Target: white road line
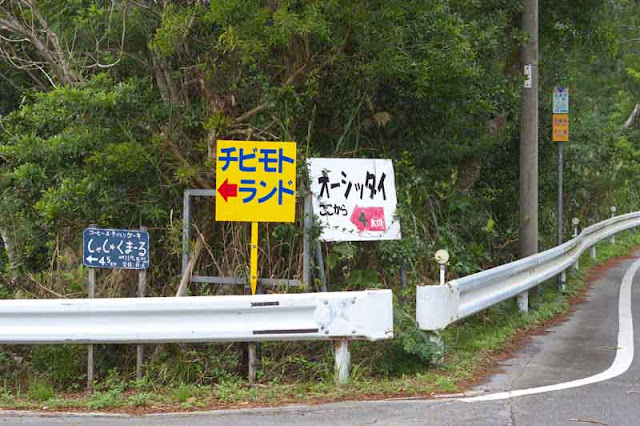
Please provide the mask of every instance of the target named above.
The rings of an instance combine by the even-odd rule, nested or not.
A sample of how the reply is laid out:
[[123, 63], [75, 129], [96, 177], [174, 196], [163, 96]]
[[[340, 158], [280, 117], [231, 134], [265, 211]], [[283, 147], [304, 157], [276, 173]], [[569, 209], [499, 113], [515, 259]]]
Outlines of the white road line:
[[618, 341], [615, 359], [608, 369], [598, 374], [585, 378], [557, 384], [526, 389], [491, 394], [481, 396], [456, 399], [461, 401], [468, 402], [493, 401], [528, 395], [544, 393], [578, 387], [608, 380], [618, 376], [626, 372], [632, 364], [634, 353], [633, 323], [631, 305], [631, 288], [634, 276], [640, 267], [640, 259], [634, 262], [626, 271], [621, 283], [618, 308], [619, 316], [619, 322]]

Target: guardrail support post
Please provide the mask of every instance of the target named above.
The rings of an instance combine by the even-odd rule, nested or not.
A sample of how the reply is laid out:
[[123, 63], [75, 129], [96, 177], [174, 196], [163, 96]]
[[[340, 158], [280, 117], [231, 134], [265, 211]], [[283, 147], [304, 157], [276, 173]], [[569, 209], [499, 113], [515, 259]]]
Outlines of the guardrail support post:
[[[574, 227], [573, 234], [574, 238], [578, 237], [578, 227], [580, 222], [579, 218], [574, 217], [572, 220], [572, 223]], [[575, 270], [579, 270], [579, 255], [573, 266]]]
[[444, 343], [441, 336], [440, 331], [434, 331], [429, 334], [429, 339], [437, 348], [436, 353], [432, 356], [431, 361], [435, 363], [439, 362], [443, 359], [444, 355]]
[[248, 380], [251, 384], [255, 383], [257, 375], [257, 344], [254, 342], [248, 344]]
[[[614, 218], [615, 216], [616, 210], [617, 210], [615, 206], [611, 206], [611, 217]], [[610, 238], [610, 242], [611, 244], [615, 244], [615, 234], [612, 234]]]
[[519, 311], [524, 313], [528, 312], [528, 291], [524, 291], [526, 292], [520, 293], [517, 297], [517, 303]]
[[590, 258], [594, 260], [595, 260], [597, 256], [596, 255], [596, 246], [594, 245], [589, 248]]
[[349, 341], [346, 339], [340, 339], [335, 342], [334, 350], [335, 356], [335, 379], [338, 384], [342, 385], [348, 383], [349, 379], [350, 360]]
[[560, 275], [560, 289], [563, 294], [566, 293], [566, 272], [567, 271], [563, 270]]

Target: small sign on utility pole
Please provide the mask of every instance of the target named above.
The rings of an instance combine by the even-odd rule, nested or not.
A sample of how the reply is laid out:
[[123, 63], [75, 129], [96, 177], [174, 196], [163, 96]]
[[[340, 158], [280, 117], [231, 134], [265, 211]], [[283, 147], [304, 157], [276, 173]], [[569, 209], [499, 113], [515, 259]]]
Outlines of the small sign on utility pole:
[[553, 97], [553, 114], [569, 114], [569, 88], [562, 86], [558, 86], [554, 88]]
[[569, 114], [553, 114], [553, 142], [565, 142], [569, 141]]

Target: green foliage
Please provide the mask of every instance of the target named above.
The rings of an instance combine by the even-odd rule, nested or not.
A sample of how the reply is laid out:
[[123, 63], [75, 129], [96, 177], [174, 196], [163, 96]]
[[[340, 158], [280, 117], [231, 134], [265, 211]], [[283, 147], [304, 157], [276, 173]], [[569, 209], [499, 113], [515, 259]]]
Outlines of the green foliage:
[[[17, 254], [24, 256], [23, 261], [28, 268], [37, 269], [47, 263], [47, 241], [62, 233], [70, 226], [80, 228], [90, 223], [127, 227], [141, 220], [151, 225], [158, 219], [158, 205], [152, 202], [162, 193], [157, 189], [160, 183], [154, 167], [163, 157], [162, 152], [152, 149], [151, 133], [147, 121], [160, 118], [143, 106], [152, 99], [148, 80], [131, 80], [118, 84], [105, 75], [99, 75], [80, 88], [62, 88], [46, 93], [35, 94], [21, 109], [11, 114], [3, 120], [5, 132], [0, 141], [0, 153], [4, 160], [2, 167], [4, 175], [12, 182], [4, 189], [0, 210], [4, 213], [4, 227], [12, 228], [19, 246]], [[79, 233], [69, 237], [68, 243], [77, 244]]]
[[144, 392], [140, 392], [127, 397], [127, 405], [134, 407], [143, 407], [147, 406], [153, 401], [154, 395], [150, 393]]
[[397, 299], [394, 304], [394, 337], [380, 359], [380, 371], [393, 375], [410, 374], [426, 370], [436, 360], [441, 358], [443, 354], [438, 346], [431, 340], [432, 334], [428, 332], [420, 330], [415, 320], [414, 308], [413, 304], [401, 303]]
[[32, 364], [35, 371], [58, 389], [72, 389], [78, 387], [78, 379], [86, 374], [86, 348], [79, 345], [39, 345], [34, 347], [32, 354]]
[[54, 391], [52, 386], [44, 382], [38, 380], [31, 383], [28, 393], [29, 398], [35, 399], [37, 401], [43, 402], [51, 399], [54, 395]]
[[93, 410], [98, 410], [108, 408], [115, 408], [125, 404], [125, 399], [121, 390], [117, 389], [112, 389], [107, 391], [101, 392], [95, 392], [87, 398], [86, 403], [86, 408]]

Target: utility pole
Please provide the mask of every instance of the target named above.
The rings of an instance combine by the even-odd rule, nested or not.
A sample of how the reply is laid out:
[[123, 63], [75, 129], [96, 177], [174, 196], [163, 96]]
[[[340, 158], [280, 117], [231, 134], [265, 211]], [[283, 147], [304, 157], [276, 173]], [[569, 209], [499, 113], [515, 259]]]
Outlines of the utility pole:
[[[521, 48], [521, 59], [524, 66], [525, 79], [521, 102], [520, 150], [519, 155], [519, 201], [520, 207], [519, 230], [519, 256], [523, 258], [538, 252], [538, 73], [538, 0], [524, 0], [524, 6], [522, 18], [522, 29], [527, 34], [529, 39], [526, 45]], [[528, 308], [528, 291], [518, 295], [518, 305], [520, 310], [526, 312]]]

